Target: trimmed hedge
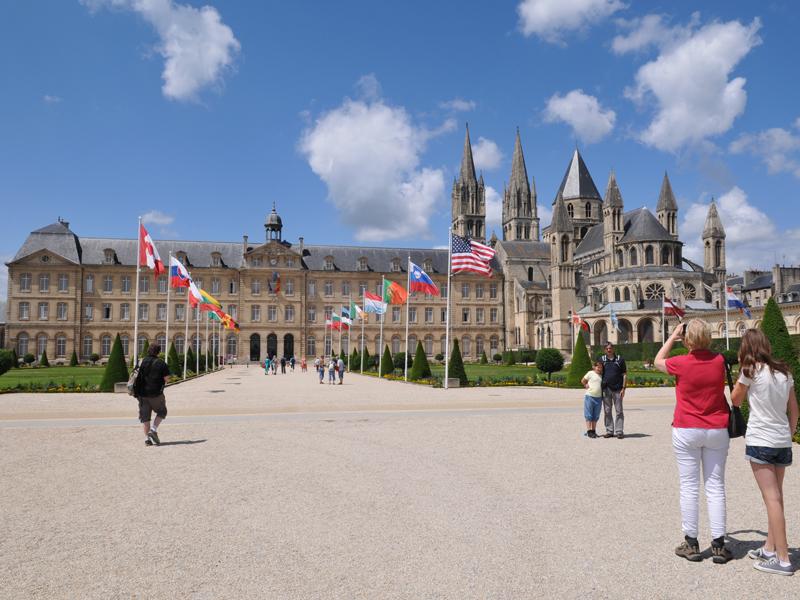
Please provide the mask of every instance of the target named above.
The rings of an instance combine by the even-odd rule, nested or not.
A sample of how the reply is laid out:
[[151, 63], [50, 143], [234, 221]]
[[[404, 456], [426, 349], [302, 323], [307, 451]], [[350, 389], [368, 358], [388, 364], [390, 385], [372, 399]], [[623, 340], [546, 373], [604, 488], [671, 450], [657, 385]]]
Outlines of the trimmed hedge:
[[106, 392], [114, 392], [114, 383], [123, 382], [127, 382], [129, 375], [125, 359], [123, 353], [121, 339], [118, 333], [115, 338], [109, 358], [104, 371], [103, 377], [100, 384], [100, 390]]
[[409, 380], [416, 381], [422, 379], [429, 378], [432, 376], [431, 369], [422, 345], [420, 341], [418, 342], [414, 358], [409, 374]]
[[469, 382], [464, 366], [459, 344], [457, 339], [453, 339], [453, 348], [450, 356], [450, 360], [448, 370], [448, 378], [458, 378], [462, 387], [468, 386]]
[[584, 376], [592, 367], [592, 361], [587, 350], [584, 340], [582, 336], [577, 336], [575, 346], [569, 371], [567, 375], [566, 382], [567, 387], [582, 387], [581, 381]]

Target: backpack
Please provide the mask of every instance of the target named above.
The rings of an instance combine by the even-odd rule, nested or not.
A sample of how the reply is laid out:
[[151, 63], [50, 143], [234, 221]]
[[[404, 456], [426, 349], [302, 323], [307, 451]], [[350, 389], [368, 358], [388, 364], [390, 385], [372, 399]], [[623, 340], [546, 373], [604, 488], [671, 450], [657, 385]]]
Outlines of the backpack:
[[127, 391], [128, 395], [136, 397], [136, 386], [138, 378], [140, 371], [140, 365], [137, 365], [132, 371], [129, 378], [127, 382]]

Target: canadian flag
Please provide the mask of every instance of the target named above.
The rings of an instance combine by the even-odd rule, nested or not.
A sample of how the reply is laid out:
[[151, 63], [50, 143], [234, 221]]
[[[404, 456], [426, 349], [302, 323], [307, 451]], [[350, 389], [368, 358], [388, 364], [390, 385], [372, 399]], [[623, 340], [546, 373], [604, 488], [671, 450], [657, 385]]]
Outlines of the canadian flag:
[[154, 270], [154, 275], [156, 278], [161, 274], [165, 273], [166, 271], [151, 237], [143, 225], [140, 224], [139, 239], [139, 260], [138, 264], [141, 266], [146, 266]]

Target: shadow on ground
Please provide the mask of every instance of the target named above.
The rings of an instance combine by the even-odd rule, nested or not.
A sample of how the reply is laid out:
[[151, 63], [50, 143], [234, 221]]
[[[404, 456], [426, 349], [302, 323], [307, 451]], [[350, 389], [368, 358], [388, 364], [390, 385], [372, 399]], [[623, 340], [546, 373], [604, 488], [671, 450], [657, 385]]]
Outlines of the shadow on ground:
[[203, 443], [207, 441], [206, 439], [202, 439], [198, 440], [183, 440], [173, 441], [161, 442], [160, 446], [183, 445], [187, 445]]

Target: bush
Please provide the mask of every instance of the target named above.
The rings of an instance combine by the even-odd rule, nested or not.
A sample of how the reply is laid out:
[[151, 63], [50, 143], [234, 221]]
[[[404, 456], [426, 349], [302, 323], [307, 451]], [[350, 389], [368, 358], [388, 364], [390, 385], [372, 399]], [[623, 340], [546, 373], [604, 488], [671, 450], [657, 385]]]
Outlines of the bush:
[[422, 345], [420, 341], [418, 342], [413, 362], [409, 375], [409, 379], [413, 381], [431, 377], [432, 375], [428, 361]]
[[10, 352], [11, 354], [13, 363], [12, 368], [18, 368], [19, 366], [19, 360], [18, 356], [16, 352], [16, 349], [12, 348]]
[[393, 365], [395, 369], [402, 370], [405, 368], [404, 361], [405, 360], [407, 365], [410, 367], [412, 364], [413, 359], [412, 359], [411, 355], [405, 352], [399, 352], [394, 355], [393, 360]]
[[492, 358], [494, 362], [498, 363], [501, 362], [503, 357], [502, 356], [500, 353], [495, 353]]
[[515, 364], [516, 362], [515, 355], [513, 351], [507, 351], [504, 353], [503, 362], [504, 364], [510, 366]]
[[582, 387], [581, 381], [584, 376], [592, 367], [592, 362], [586, 347], [584, 340], [582, 336], [576, 336], [575, 346], [569, 371], [567, 375], [566, 382], [567, 387]]
[[554, 348], [542, 348], [537, 352], [536, 359], [536, 365], [538, 369], [548, 375], [548, 382], [553, 374], [552, 373], [560, 371], [563, 367], [564, 363], [564, 359], [560, 352]]
[[436, 361], [441, 362], [444, 360], [444, 355], [441, 353], [437, 353], [434, 357]]
[[15, 366], [14, 358], [14, 354], [10, 351], [4, 350], [0, 350], [0, 376]]
[[484, 365], [488, 364], [488, 359], [484, 350], [481, 354], [479, 362], [480, 364]]
[[31, 365], [34, 361], [35, 363], [35, 356], [31, 353], [26, 353], [23, 358], [23, 362], [28, 365]]
[[453, 349], [450, 356], [448, 371], [448, 378], [458, 378], [462, 387], [469, 385], [469, 381], [467, 377], [463, 362], [462, 356], [460, 350], [458, 340], [454, 338], [453, 343]]
[[734, 350], [723, 350], [721, 353], [725, 360], [728, 365], [731, 366], [738, 364], [738, 352]]
[[71, 367], [75, 367], [79, 365], [78, 357], [76, 352], [77, 351], [73, 350], [70, 360], [69, 364]]
[[100, 384], [100, 390], [106, 392], [112, 392], [114, 389], [114, 383], [127, 382], [129, 375], [123, 352], [119, 333], [115, 338], [109, 358], [104, 371], [103, 377]]
[[380, 371], [379, 375], [382, 376], [393, 373], [394, 367], [391, 354], [389, 350], [388, 345], [386, 345], [383, 354], [382, 358], [380, 362]]
[[674, 348], [670, 351], [669, 356], [670, 357], [681, 356], [688, 354], [688, 349], [684, 347], [679, 347], [681, 348]]
[[[369, 353], [367, 346], [365, 344], [363, 355], [363, 368], [366, 370], [370, 370], [373, 366], [374, 362], [372, 358]], [[362, 367], [359, 363], [359, 369]]]
[[46, 350], [44, 350], [40, 358], [39, 362], [39, 366], [42, 367], [50, 367], [50, 365], [46, 352]]
[[535, 362], [536, 350], [524, 349], [519, 351], [519, 362], [530, 363]]
[[99, 359], [100, 359], [100, 355], [97, 353], [92, 353], [90, 356], [90, 362], [91, 360], [92, 364], [96, 364]]
[[784, 362], [788, 365], [796, 381], [800, 378], [800, 364], [798, 363], [797, 352], [794, 347], [783, 317], [781, 310], [774, 298], [770, 298], [768, 301], [764, 311], [764, 316], [761, 325], [762, 330], [769, 340], [772, 347], [772, 353], [775, 358]]
[[358, 351], [354, 347], [349, 358], [348, 369], [351, 372], [360, 368], [360, 357]]
[[169, 370], [170, 374], [177, 376], [182, 375], [182, 362], [180, 362], [179, 357], [175, 348], [174, 343], [170, 343], [170, 344], [167, 356], [167, 363]]

